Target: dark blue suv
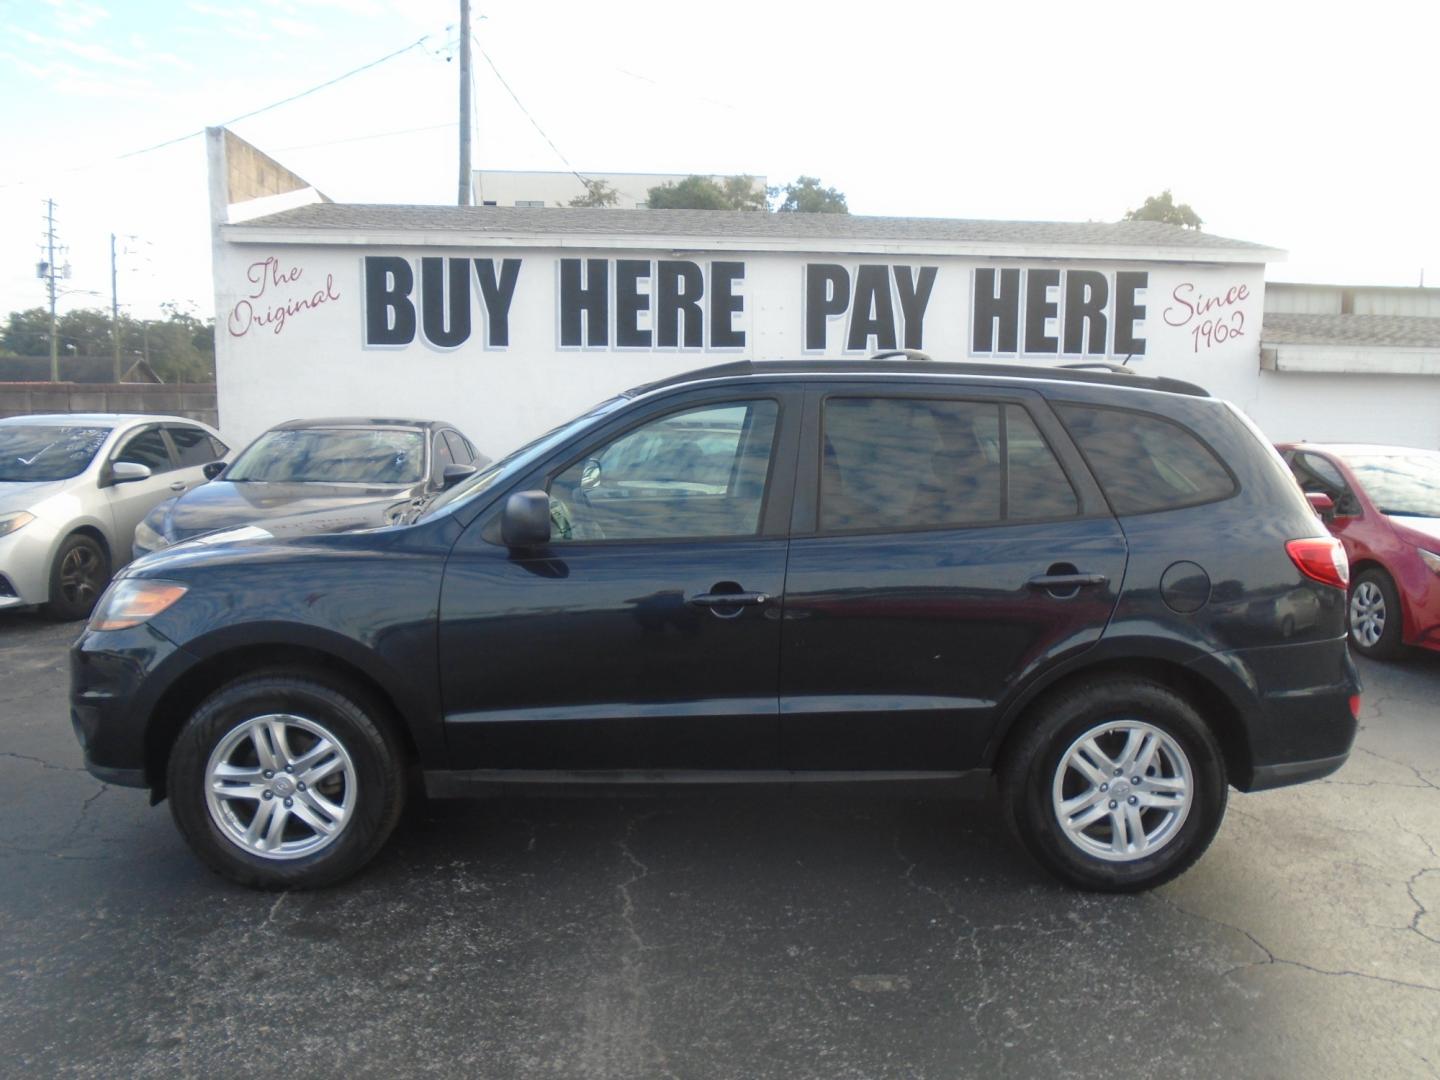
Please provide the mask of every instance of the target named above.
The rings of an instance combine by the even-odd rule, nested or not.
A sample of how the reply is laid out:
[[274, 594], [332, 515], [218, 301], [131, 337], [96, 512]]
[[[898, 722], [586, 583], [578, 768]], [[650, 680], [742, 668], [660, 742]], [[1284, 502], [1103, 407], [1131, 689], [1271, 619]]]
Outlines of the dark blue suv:
[[1224, 814], [1228, 785], [1249, 791], [1325, 776], [1344, 763], [1355, 735], [1359, 685], [1345, 646], [1346, 562], [1270, 445], [1235, 408], [1186, 383], [1130, 374], [877, 358], [867, 362], [737, 363], [638, 388], [547, 434], [383, 528], [289, 536], [283, 521], [206, 536], [136, 562], [108, 591], [72, 652], [72, 715], [91, 772], [108, 782], [149, 787], [205, 862], [229, 878], [261, 887], [322, 886], [355, 872], [380, 849], [416, 786], [432, 797], [492, 793], [508, 785], [897, 780], [949, 783], [993, 773], [1004, 811], [1037, 861], [1069, 883], [1104, 890], [1146, 889], [1184, 871], [1208, 846]]

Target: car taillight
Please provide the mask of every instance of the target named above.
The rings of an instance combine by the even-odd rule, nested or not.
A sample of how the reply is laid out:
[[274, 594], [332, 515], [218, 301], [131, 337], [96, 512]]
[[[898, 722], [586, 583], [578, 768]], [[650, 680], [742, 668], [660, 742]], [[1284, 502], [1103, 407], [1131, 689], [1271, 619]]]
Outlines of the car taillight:
[[1286, 544], [1286, 550], [1299, 570], [1309, 578], [1342, 589], [1347, 589], [1349, 580], [1349, 567], [1348, 558], [1340, 541], [1332, 537], [1289, 540]]

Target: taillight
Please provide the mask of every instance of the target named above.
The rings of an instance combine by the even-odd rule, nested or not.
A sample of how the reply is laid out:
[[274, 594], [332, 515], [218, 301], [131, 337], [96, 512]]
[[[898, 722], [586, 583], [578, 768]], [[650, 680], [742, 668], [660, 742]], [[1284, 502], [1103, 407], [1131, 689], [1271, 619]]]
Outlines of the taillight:
[[1340, 541], [1332, 537], [1289, 540], [1286, 544], [1286, 550], [1299, 570], [1313, 580], [1342, 589], [1347, 589], [1349, 580], [1349, 567], [1348, 558]]
[[1358, 693], [1350, 696], [1349, 701], [1349, 707], [1353, 717], [1358, 720], [1361, 707], [1361, 697]]

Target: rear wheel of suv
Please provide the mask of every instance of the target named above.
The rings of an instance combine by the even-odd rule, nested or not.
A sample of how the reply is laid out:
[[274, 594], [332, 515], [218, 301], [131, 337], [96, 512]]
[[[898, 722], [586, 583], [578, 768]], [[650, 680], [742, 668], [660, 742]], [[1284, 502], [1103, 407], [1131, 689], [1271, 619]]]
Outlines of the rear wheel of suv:
[[1400, 653], [1402, 646], [1402, 615], [1398, 592], [1388, 573], [1381, 569], [1371, 568], [1358, 575], [1349, 595], [1348, 618], [1350, 643], [1359, 654], [1372, 659], [1392, 659]]
[[218, 873], [242, 884], [267, 888], [309, 888], [332, 884], [358, 871], [378, 852], [398, 821], [406, 794], [403, 757], [379, 705], [356, 687], [304, 673], [274, 671], [231, 682], [206, 699], [181, 730], [170, 757], [166, 780], [174, 819], [193, 850]]
[[1049, 872], [1068, 883], [1093, 890], [1119, 892], [1146, 890], [1176, 877], [1194, 863], [1211, 843], [1223, 816], [1228, 792], [1224, 761], [1215, 738], [1192, 706], [1172, 690], [1147, 680], [1115, 676], [1067, 688], [1046, 698], [1030, 715], [1028, 729], [1005, 758], [999, 777], [1002, 803], [1012, 826], [1028, 850]]

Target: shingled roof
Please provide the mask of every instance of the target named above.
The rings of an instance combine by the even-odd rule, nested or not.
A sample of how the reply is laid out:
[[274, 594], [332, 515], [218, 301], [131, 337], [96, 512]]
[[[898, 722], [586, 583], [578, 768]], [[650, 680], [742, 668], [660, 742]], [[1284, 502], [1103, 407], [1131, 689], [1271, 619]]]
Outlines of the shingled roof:
[[1410, 348], [1440, 348], [1440, 317], [1361, 314], [1298, 314], [1265, 312], [1262, 326], [1262, 345], [1368, 346]]
[[1267, 246], [1155, 222], [1052, 222], [869, 216], [842, 214], [747, 212], [743, 211], [422, 206], [316, 203], [226, 226], [227, 237], [243, 241], [248, 233], [285, 231], [390, 233], [441, 232], [486, 236], [686, 238], [711, 237], [724, 240], [852, 242], [910, 244], [929, 242], [983, 245], [1029, 245], [1039, 247], [1151, 248], [1187, 252], [1228, 252], [1250, 261], [1275, 251]]

